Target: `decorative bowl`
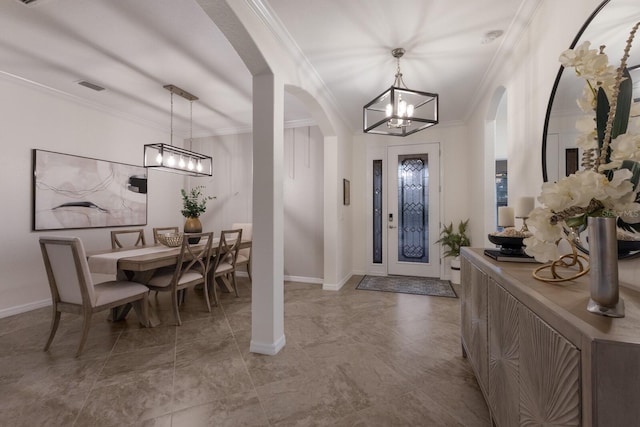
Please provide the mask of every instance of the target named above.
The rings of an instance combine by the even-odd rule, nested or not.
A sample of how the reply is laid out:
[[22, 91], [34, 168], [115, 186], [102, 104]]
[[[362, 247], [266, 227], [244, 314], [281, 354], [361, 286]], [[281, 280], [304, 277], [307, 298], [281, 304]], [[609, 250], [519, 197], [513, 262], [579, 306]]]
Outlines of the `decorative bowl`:
[[182, 245], [183, 235], [182, 233], [167, 233], [163, 234], [158, 234], [158, 241], [162, 244], [169, 247], [177, 247]]
[[524, 246], [523, 241], [524, 237], [501, 236], [490, 234], [488, 234], [489, 241], [501, 247], [501, 253], [510, 254], [523, 254], [523, 248]]

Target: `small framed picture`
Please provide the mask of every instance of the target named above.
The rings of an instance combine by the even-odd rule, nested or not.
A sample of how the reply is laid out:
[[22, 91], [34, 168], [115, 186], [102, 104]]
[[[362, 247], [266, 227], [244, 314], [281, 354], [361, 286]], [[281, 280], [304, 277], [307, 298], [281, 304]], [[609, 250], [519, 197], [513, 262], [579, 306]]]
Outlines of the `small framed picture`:
[[350, 205], [350, 181], [346, 179], [343, 179], [343, 204], [346, 205]]
[[640, 102], [640, 65], [636, 65], [628, 68], [630, 75], [632, 83], [632, 102]]

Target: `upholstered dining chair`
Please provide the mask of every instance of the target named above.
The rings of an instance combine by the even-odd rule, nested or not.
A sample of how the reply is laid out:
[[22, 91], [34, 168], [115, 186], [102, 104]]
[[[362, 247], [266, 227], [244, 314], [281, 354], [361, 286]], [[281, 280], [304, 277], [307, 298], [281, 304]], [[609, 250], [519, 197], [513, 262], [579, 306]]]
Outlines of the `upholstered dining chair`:
[[126, 281], [111, 281], [94, 284], [91, 276], [85, 251], [81, 240], [77, 237], [51, 237], [40, 237], [39, 241], [52, 296], [52, 319], [50, 333], [44, 351], [48, 350], [53, 340], [57, 330], [62, 312], [77, 314], [83, 317], [82, 333], [76, 357], [81, 354], [87, 339], [93, 313], [119, 306], [132, 303], [140, 321], [143, 325], [148, 326], [148, 288], [142, 284]]
[[[251, 272], [251, 247], [247, 248], [243, 248], [239, 249], [238, 255], [236, 263], [236, 267], [242, 267], [244, 264], [250, 281], [252, 281]], [[242, 229], [242, 241], [252, 241], [252, 223], [235, 223], [230, 227], [233, 229]]]
[[117, 248], [142, 246], [146, 245], [145, 237], [144, 233], [144, 229], [132, 229], [128, 230], [119, 230], [111, 231], [111, 244], [113, 249], [117, 249]]
[[153, 228], [153, 232], [154, 242], [155, 244], [159, 243], [158, 236], [158, 235], [162, 234], [171, 233], [179, 233], [179, 227], [175, 226], [171, 227], [157, 227]]
[[[200, 284], [204, 284], [204, 294], [208, 311], [211, 311], [208, 289], [208, 280], [211, 258], [211, 252], [213, 237], [213, 232], [205, 233], [184, 233], [180, 253], [174, 271], [162, 269], [155, 273], [147, 284], [150, 290], [154, 290], [160, 292], [171, 292], [174, 317], [177, 325], [182, 325], [179, 310], [180, 297], [187, 288]], [[194, 238], [200, 238], [199, 244], [189, 242]]]
[[219, 301], [216, 288], [216, 279], [220, 278], [228, 288], [233, 288], [237, 298], [239, 295], [236, 280], [236, 265], [240, 244], [242, 240], [243, 229], [235, 229], [233, 230], [223, 230], [221, 233], [213, 267], [211, 277], [212, 275], [211, 284], [209, 290], [213, 292], [216, 305], [218, 305]]

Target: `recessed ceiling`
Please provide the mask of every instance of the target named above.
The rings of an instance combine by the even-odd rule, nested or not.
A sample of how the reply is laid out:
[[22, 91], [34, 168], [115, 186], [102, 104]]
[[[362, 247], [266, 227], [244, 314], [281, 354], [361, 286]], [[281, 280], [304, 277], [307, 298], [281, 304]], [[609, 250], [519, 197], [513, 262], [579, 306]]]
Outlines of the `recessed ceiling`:
[[[162, 86], [172, 83], [199, 97], [193, 106], [194, 136], [210, 135], [236, 129], [247, 130], [251, 124], [251, 75], [242, 61], [222, 34], [194, 0], [40, 0], [27, 6], [19, 0], [3, 0], [0, 4], [0, 76], [27, 80], [90, 104], [157, 126], [168, 126], [170, 95]], [[463, 0], [453, 4], [448, 0], [404, 0], [397, 2], [375, 0], [262, 0], [266, 9], [274, 12], [336, 99], [346, 122], [356, 132], [361, 130], [362, 106], [391, 85], [397, 66], [389, 51], [394, 47], [404, 47], [407, 52], [400, 62], [408, 88], [440, 93], [440, 123], [463, 121], [467, 117], [486, 73], [507, 36], [511, 34], [525, 0]], [[189, 102], [176, 96], [174, 106], [176, 132], [187, 134], [189, 127]], [[310, 117], [300, 102], [288, 94], [286, 98], [285, 121], [305, 120]], [[503, 30], [506, 34], [492, 43], [482, 44], [483, 35], [492, 30]], [[106, 89], [98, 92], [79, 84], [82, 80]]]

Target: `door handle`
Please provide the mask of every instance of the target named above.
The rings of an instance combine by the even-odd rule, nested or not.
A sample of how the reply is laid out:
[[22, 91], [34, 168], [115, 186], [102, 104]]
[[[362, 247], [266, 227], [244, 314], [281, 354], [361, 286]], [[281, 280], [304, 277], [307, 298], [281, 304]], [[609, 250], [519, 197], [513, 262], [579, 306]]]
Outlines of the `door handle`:
[[397, 228], [397, 227], [393, 225], [389, 225], [389, 227], [388, 225], [389, 229], [393, 229]]

